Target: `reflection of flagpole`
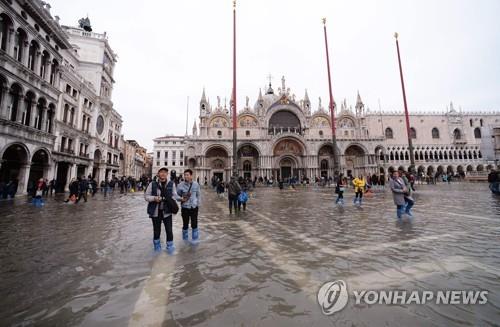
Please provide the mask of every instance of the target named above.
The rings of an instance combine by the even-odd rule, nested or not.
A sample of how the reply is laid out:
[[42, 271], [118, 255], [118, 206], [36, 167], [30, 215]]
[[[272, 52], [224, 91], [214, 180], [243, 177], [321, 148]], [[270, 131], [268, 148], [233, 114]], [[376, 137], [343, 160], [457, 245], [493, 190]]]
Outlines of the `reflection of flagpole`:
[[334, 110], [334, 103], [332, 91], [331, 78], [330, 68], [329, 55], [327, 35], [326, 24], [326, 18], [323, 18], [324, 30], [324, 35], [326, 52], [327, 66], [328, 77], [329, 91], [329, 97], [330, 99], [329, 104], [331, 120], [332, 137], [334, 162], [334, 173], [337, 174], [340, 170], [340, 163], [336, 137], [335, 119]]
[[236, 0], [234, 0], [233, 3], [233, 77], [232, 100], [232, 113], [233, 143], [233, 160], [232, 164], [233, 176], [238, 176], [237, 169], [237, 126], [236, 122], [237, 122], [236, 116], [237, 110], [237, 103], [236, 99], [237, 95], [236, 88]]
[[411, 173], [415, 168], [415, 163], [413, 147], [411, 134], [410, 130], [409, 115], [408, 111], [407, 104], [405, 89], [403, 74], [401, 61], [400, 54], [398, 38], [398, 33], [395, 33], [394, 36], [396, 40], [396, 43], [398, 59], [400, 74], [400, 75], [403, 97], [405, 114], [408, 139], [409, 150], [410, 154], [410, 158], [411, 166], [409, 170]]

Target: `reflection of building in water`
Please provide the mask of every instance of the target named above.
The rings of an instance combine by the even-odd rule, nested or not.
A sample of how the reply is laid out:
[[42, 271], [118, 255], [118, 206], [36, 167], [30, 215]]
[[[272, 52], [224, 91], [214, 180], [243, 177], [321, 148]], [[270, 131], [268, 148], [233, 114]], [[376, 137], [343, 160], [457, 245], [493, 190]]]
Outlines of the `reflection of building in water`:
[[[247, 105], [238, 114], [238, 142], [237, 161], [239, 174], [250, 177], [308, 177], [333, 176], [333, 149], [331, 141], [331, 124], [329, 112], [322, 106], [320, 98], [318, 108], [314, 113], [306, 90], [303, 100], [297, 100], [287, 87], [283, 77], [281, 86], [276, 93], [270, 83], [264, 95], [261, 90], [252, 109]], [[407, 170], [410, 165], [405, 122], [402, 112], [369, 112], [358, 93], [354, 109], [344, 99], [336, 110], [337, 138], [343, 174], [363, 174], [384, 173], [402, 167]], [[498, 113], [463, 113], [455, 110], [452, 103], [445, 113], [423, 113], [410, 116], [411, 129], [415, 150], [416, 168], [420, 173], [484, 171], [493, 166], [483, 159], [481, 151], [481, 134], [484, 128], [498, 123]], [[217, 106], [212, 108], [203, 90], [200, 106], [199, 127], [195, 124], [192, 135], [187, 137], [185, 145], [186, 164], [202, 180], [215, 176], [226, 179], [231, 175], [232, 149], [232, 119], [230, 111], [218, 101]]]

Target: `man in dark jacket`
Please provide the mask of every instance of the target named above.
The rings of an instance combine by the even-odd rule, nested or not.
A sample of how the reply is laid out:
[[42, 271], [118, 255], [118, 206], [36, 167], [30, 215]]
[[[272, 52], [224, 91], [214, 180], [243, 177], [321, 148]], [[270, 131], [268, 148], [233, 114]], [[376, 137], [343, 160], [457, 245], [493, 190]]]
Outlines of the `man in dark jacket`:
[[88, 182], [85, 176], [84, 175], [81, 179], [79, 176], [78, 180], [79, 184], [79, 194], [75, 203], [78, 203], [83, 196], [84, 202], [87, 202], [87, 200]]
[[232, 207], [234, 207], [235, 211], [235, 213], [238, 209], [237, 201], [238, 203], [238, 197], [241, 191], [241, 188], [235, 177], [231, 177], [231, 179], [228, 185], [228, 191], [229, 207], [229, 211], [231, 215], [232, 213]]

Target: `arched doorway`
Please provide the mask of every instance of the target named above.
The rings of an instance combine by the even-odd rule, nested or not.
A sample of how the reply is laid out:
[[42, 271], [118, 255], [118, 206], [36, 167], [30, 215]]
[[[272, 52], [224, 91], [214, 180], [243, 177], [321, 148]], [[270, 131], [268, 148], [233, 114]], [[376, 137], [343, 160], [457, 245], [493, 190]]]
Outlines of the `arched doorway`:
[[28, 181], [28, 188], [27, 190], [29, 194], [33, 189], [37, 182], [41, 178], [48, 178], [47, 173], [48, 175], [49, 159], [49, 155], [48, 151], [44, 149], [40, 149], [34, 153], [31, 162], [31, 166], [30, 173]]
[[28, 174], [29, 153], [27, 149], [24, 145], [25, 144], [15, 143], [6, 148], [2, 156], [2, 161], [0, 171], [0, 180], [6, 184], [14, 183], [10, 185], [15, 185], [14, 190], [18, 190], [22, 192], [26, 191], [25, 178], [26, 174]]
[[346, 170], [347, 176], [356, 176], [365, 173], [365, 170], [366, 154], [364, 150], [361, 146], [353, 144], [349, 146], [345, 151]]
[[285, 157], [280, 160], [279, 165], [280, 168], [278, 177], [285, 181], [286, 181], [291, 178], [294, 177], [293, 173], [296, 168], [296, 166], [295, 162], [292, 158], [288, 157]]
[[275, 158], [275, 175], [279, 178], [283, 179], [293, 177], [299, 180], [304, 176], [303, 167], [301, 167], [301, 158], [304, 152], [303, 147], [301, 143], [295, 139], [286, 138], [279, 141], [274, 147], [273, 151]]
[[333, 173], [334, 172], [330, 171], [331, 166], [333, 169], [334, 155], [334, 150], [332, 145], [330, 144], [325, 144], [319, 149], [318, 153], [318, 157], [320, 170], [320, 176], [323, 177], [328, 178], [328, 177], [333, 175]]
[[237, 152], [238, 156], [238, 168], [242, 173], [243, 177], [251, 179], [256, 175], [256, 170], [258, 166], [259, 162], [259, 153], [257, 149], [254, 145], [250, 144], [245, 144], [240, 147]]
[[228, 153], [223, 147], [219, 146], [216, 146], [209, 148], [205, 155], [208, 165], [211, 171], [210, 175], [212, 179], [217, 179], [223, 181], [228, 178], [227, 174], [229, 167], [229, 158]]

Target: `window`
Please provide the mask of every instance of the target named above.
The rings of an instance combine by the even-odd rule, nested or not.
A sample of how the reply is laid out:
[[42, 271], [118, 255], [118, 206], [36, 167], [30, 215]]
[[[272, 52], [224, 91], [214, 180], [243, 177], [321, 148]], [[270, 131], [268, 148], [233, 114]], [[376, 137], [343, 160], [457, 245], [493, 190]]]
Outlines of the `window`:
[[432, 131], [432, 138], [434, 139], [438, 139], [440, 138], [440, 134], [438, 129], [437, 128], [433, 128]]
[[160, 151], [157, 151], [157, 159], [161, 158], [160, 157]]
[[165, 159], [168, 159], [169, 155], [169, 152], [167, 151], [165, 151], [164, 155]]
[[176, 158], [176, 151], [172, 151], [172, 159], [175, 160]]
[[477, 139], [481, 139], [481, 129], [478, 127], [477, 126], [474, 130], [474, 137]]
[[456, 128], [453, 133], [455, 141], [456, 140], [461, 140], [461, 135], [462, 137], [460, 129]]
[[392, 129], [388, 127], [387, 129], [386, 127], [385, 133], [385, 137], [388, 139], [393, 139], [393, 131]]
[[322, 139], [324, 135], [324, 134], [322, 130], [319, 131], [319, 135]]
[[180, 161], [180, 166], [183, 166], [183, 161]]
[[183, 151], [180, 151], [180, 159], [183, 159]]
[[160, 161], [157, 161], [157, 166], [160, 166]]
[[220, 139], [222, 136], [222, 131], [218, 130], [220, 131], [217, 131], [217, 135]]
[[469, 123], [470, 121], [470, 127], [474, 126], [473, 125], [473, 119], [470, 119]]
[[412, 139], [416, 139], [417, 137], [416, 129], [412, 127], [410, 129], [410, 136]]
[[63, 122], [66, 123], [68, 118], [69, 110], [69, 105], [66, 104], [64, 108], [63, 117]]
[[172, 166], [176, 166], [176, 162], [174, 161], [172, 161]]
[[165, 166], [168, 166], [168, 162], [166, 160], [164, 163]]
[[483, 127], [483, 119], [480, 119], [480, 126]]
[[66, 93], [70, 94], [71, 92], [71, 86], [68, 84], [66, 84]]
[[250, 136], [250, 132], [248, 129], [245, 133], [245, 134], [247, 137]]

